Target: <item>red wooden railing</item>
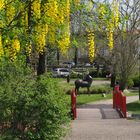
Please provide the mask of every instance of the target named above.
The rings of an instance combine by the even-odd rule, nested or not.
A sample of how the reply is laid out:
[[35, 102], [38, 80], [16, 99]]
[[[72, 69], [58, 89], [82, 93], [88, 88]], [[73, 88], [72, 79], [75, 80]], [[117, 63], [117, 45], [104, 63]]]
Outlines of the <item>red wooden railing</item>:
[[126, 97], [120, 89], [119, 91], [119, 86], [117, 86], [114, 88], [113, 95], [113, 108], [117, 108], [121, 113], [124, 118], [128, 117], [127, 116], [126, 111]]
[[71, 92], [71, 107], [72, 117], [74, 120], [77, 116], [76, 105], [76, 92], [77, 91], [73, 90]]

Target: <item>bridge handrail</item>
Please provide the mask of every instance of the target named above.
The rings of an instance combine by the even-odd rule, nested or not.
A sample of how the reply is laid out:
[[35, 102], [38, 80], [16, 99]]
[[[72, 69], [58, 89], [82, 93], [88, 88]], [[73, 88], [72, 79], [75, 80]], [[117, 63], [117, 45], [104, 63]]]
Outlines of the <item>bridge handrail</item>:
[[128, 117], [127, 116], [126, 111], [126, 97], [122, 91], [117, 88], [114, 88], [113, 93], [113, 108], [117, 108], [121, 113], [124, 118]]
[[76, 91], [75, 90], [71, 90], [71, 109], [72, 117], [73, 119], [77, 118], [76, 104]]

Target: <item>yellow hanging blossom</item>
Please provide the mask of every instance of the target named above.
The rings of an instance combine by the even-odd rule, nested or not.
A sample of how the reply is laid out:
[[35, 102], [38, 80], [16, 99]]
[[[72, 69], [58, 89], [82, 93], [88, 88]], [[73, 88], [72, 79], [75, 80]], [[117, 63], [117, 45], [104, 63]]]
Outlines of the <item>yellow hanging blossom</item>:
[[64, 22], [64, 16], [65, 18], [64, 9], [65, 8], [63, 2], [61, 5], [61, 2], [58, 6], [58, 10], [57, 19], [56, 20], [58, 24], [63, 24]]
[[107, 30], [108, 28], [107, 34], [108, 44], [110, 51], [113, 49], [113, 23], [109, 22], [108, 25]]
[[51, 19], [53, 21], [55, 21], [57, 17], [58, 9], [58, 7], [57, 0], [48, 0], [48, 2], [44, 4], [44, 7], [43, 7], [45, 15]]
[[113, 24], [114, 22], [114, 27], [117, 28], [119, 24], [119, 1], [117, 0], [113, 0], [112, 5], [112, 13], [111, 17]]
[[27, 56], [31, 56], [32, 48], [32, 44], [30, 40], [29, 44], [26, 44], [26, 54]]
[[28, 25], [28, 13], [29, 12], [25, 11], [22, 13], [21, 22], [22, 26], [26, 27], [27, 29]]
[[48, 30], [48, 42], [52, 44], [54, 44], [56, 40], [56, 27], [55, 27], [52, 25], [47, 26], [49, 27]]
[[41, 33], [43, 34], [39, 34], [36, 39], [37, 39], [37, 48], [38, 46], [37, 51], [42, 54], [44, 51], [46, 43], [46, 39], [45, 34]]
[[103, 3], [99, 3], [97, 8], [97, 12], [99, 17], [99, 19], [103, 19], [106, 12], [105, 5]]
[[0, 57], [4, 54], [3, 50], [2, 41], [2, 37], [0, 33]]
[[36, 28], [36, 40], [37, 50], [39, 53], [43, 53], [45, 49], [46, 43], [46, 36], [48, 32], [48, 25], [47, 24], [41, 25], [39, 24]]
[[9, 3], [11, 4], [6, 5], [6, 14], [8, 23], [12, 21], [15, 15], [15, 8], [12, 4], [14, 3]]
[[20, 43], [18, 39], [17, 38], [15, 39], [11, 40], [13, 41], [8, 40], [7, 39], [5, 43], [7, 44], [7, 48], [6, 46], [4, 50], [6, 55], [9, 56], [12, 61], [13, 61], [17, 58], [17, 54], [20, 50]]
[[40, 10], [41, 4], [41, 0], [35, 0], [32, 2], [32, 6], [33, 16], [38, 19], [39, 19], [41, 14], [41, 8]]
[[95, 47], [94, 36], [94, 32], [89, 30], [88, 33], [88, 39], [89, 53], [89, 58], [90, 62], [92, 62], [94, 58], [95, 54]]
[[69, 21], [70, 13], [70, 0], [66, 0], [66, 6], [65, 4], [66, 10], [66, 16]]
[[58, 48], [59, 48], [61, 53], [64, 54], [66, 53], [69, 47], [70, 41], [70, 36], [71, 35], [67, 34], [63, 36], [61, 40], [58, 41]]
[[15, 50], [17, 54], [20, 50], [20, 43], [18, 39], [14, 39], [12, 43], [12, 48], [15, 49]]
[[115, 19], [115, 27], [117, 28], [119, 24], [119, 2], [117, 0], [115, 8], [116, 12]]
[[4, 7], [4, 0], [0, 0], [0, 9], [1, 11]]
[[65, 26], [61, 34], [62, 34], [61, 37], [61, 38], [58, 42], [57, 40], [58, 44], [58, 47], [63, 55], [64, 54], [66, 53], [66, 52], [70, 46], [69, 43], [70, 45], [70, 24], [69, 19], [67, 22], [66, 20], [64, 26]]
[[11, 60], [13, 61], [17, 58], [17, 54], [20, 50], [20, 43], [18, 39], [13, 39], [11, 42], [11, 48], [9, 45], [9, 55]]

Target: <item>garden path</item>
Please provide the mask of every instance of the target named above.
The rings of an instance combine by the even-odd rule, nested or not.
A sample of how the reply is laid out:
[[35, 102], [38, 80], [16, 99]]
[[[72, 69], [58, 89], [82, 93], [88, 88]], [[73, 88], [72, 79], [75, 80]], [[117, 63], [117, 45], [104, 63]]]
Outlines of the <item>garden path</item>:
[[[112, 100], [103, 100], [105, 101], [100, 101], [92, 103], [89, 103], [85, 105], [80, 106], [77, 110], [78, 114], [78, 116], [76, 120], [73, 120], [71, 127], [71, 131], [70, 132], [64, 140], [140, 140], [140, 121], [124, 119], [120, 118], [120, 117], [117, 111], [112, 108]], [[134, 102], [132, 101], [138, 100], [138, 96], [133, 96], [135, 97], [127, 97], [127, 103], [130, 102]]]

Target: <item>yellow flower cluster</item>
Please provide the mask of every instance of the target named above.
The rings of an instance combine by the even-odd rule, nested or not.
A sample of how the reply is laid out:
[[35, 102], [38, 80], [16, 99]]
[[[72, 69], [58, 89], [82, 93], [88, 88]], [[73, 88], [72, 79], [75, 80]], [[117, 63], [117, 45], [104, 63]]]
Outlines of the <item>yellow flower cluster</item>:
[[70, 35], [68, 34], [64, 35], [63, 35], [62, 39], [58, 41], [58, 48], [59, 48], [61, 53], [64, 54], [65, 54], [69, 47], [70, 41]]
[[70, 13], [70, 0], [66, 0], [66, 6], [65, 4], [66, 12], [66, 16], [69, 21]]
[[115, 10], [116, 10], [115, 23], [115, 27], [117, 28], [119, 24], [119, 15], [120, 17], [119, 10], [119, 2], [117, 0]]
[[112, 5], [112, 18], [111, 16], [112, 20], [113, 24], [114, 22], [114, 27], [117, 28], [119, 24], [119, 1], [117, 0], [113, 0]]
[[2, 37], [0, 33], [0, 57], [4, 54], [3, 50], [2, 41]]
[[119, 23], [119, 4], [118, 0], [113, 0], [112, 5], [112, 11], [110, 20], [108, 21], [107, 30], [107, 34], [108, 44], [110, 51], [113, 49], [113, 44], [114, 46], [113, 39], [113, 34], [114, 30], [118, 27]]
[[25, 10], [22, 14], [21, 20], [21, 24], [25, 27], [27, 28], [28, 26], [28, 12], [26, 11]]
[[43, 53], [45, 48], [46, 42], [46, 36], [48, 32], [48, 25], [46, 24], [44, 25], [38, 25], [36, 28], [36, 40], [37, 50], [41, 55]]
[[56, 27], [52, 26], [54, 25], [49, 25], [48, 32], [48, 42], [52, 44], [54, 44], [56, 39]]
[[58, 42], [57, 40], [58, 44], [58, 48], [59, 48], [61, 53], [64, 54], [65, 54], [68, 49], [70, 45], [69, 46], [70, 42], [70, 24], [69, 19], [67, 19], [64, 24], [64, 27], [62, 31], [61, 32], [61, 38]]
[[57, 0], [48, 0], [48, 2], [44, 4], [44, 9], [43, 7], [45, 15], [50, 18], [51, 18], [51, 20], [55, 21], [57, 17], [58, 9], [58, 5]]
[[65, 18], [64, 9], [65, 8], [63, 2], [61, 5], [61, 2], [58, 6], [58, 10], [57, 19], [56, 19], [58, 24], [63, 24], [64, 22], [64, 16]]
[[90, 62], [92, 62], [94, 58], [95, 54], [95, 47], [94, 36], [94, 32], [90, 30], [88, 30], [88, 40], [89, 54], [89, 58]]
[[10, 22], [12, 21], [15, 15], [15, 7], [11, 4], [13, 3], [9, 4], [6, 6], [6, 11], [7, 21]]
[[41, 8], [40, 10], [41, 4], [41, 0], [35, 0], [32, 2], [32, 6], [30, 7], [32, 7], [33, 15], [35, 18], [39, 19], [41, 15]]
[[70, 0], [66, 0], [65, 4], [63, 8], [64, 13], [65, 15], [64, 28], [61, 32], [62, 36], [60, 40], [58, 42], [58, 48], [60, 49], [61, 53], [65, 54], [69, 47], [70, 41], [70, 3], [71, 1]]
[[14, 61], [17, 57], [17, 53], [19, 53], [20, 49], [20, 43], [18, 39], [13, 39], [11, 42], [11, 46], [9, 46], [8, 50], [9, 48], [8, 52], [9, 50], [9, 56], [12, 61]]
[[0, 9], [1, 11], [4, 7], [4, 0], [0, 0]]
[[32, 48], [32, 43], [30, 41], [29, 44], [26, 44], [26, 54], [27, 56], [31, 56]]
[[113, 24], [114, 23], [110, 22], [108, 24], [107, 30], [108, 28], [107, 35], [108, 42], [108, 46], [110, 50], [110, 52], [113, 48]]
[[99, 17], [99, 19], [103, 19], [106, 12], [105, 5], [103, 3], [99, 3], [97, 8], [97, 12]]

